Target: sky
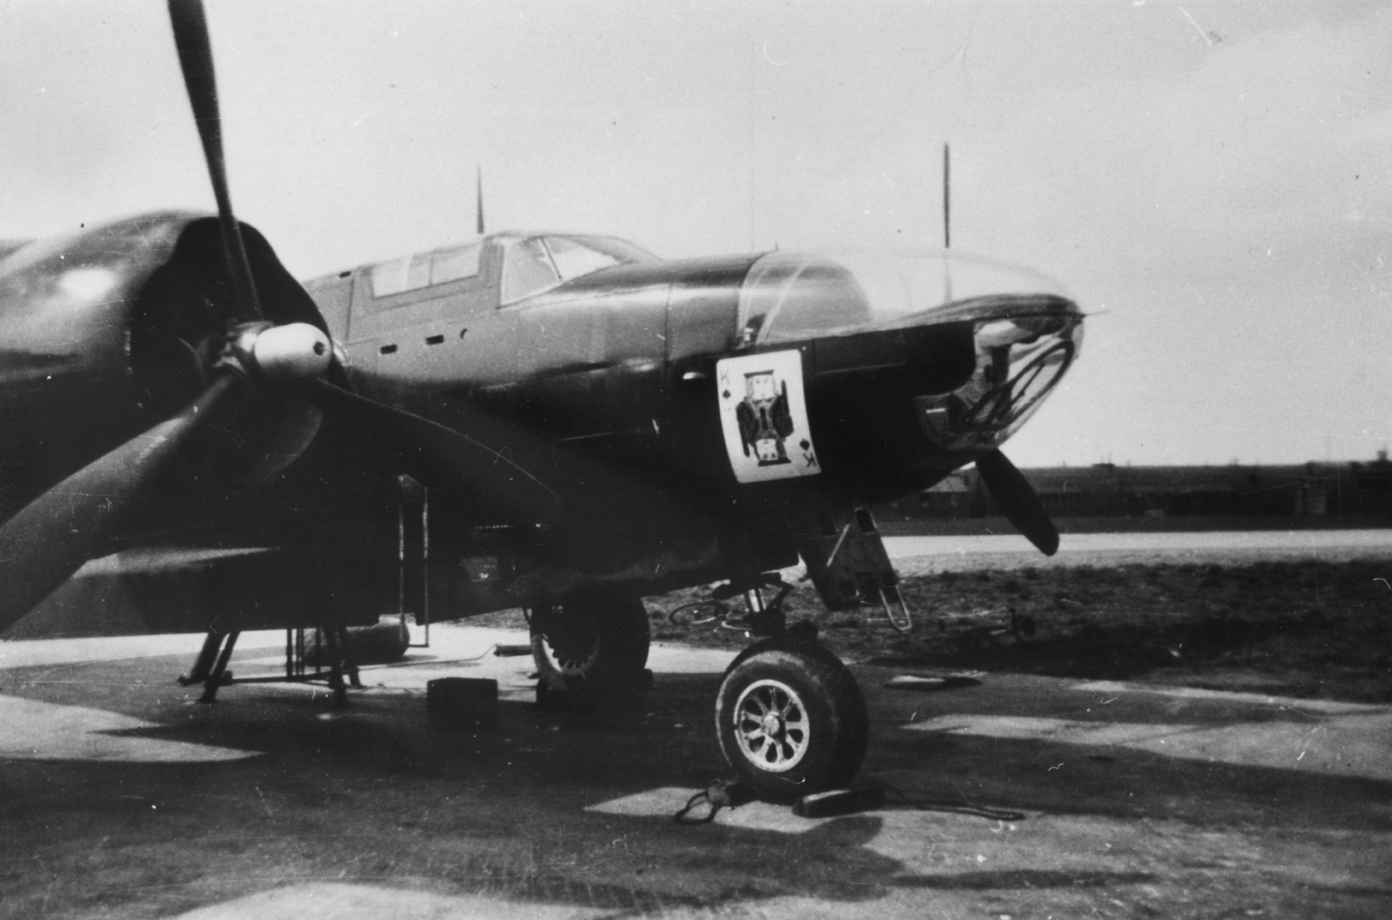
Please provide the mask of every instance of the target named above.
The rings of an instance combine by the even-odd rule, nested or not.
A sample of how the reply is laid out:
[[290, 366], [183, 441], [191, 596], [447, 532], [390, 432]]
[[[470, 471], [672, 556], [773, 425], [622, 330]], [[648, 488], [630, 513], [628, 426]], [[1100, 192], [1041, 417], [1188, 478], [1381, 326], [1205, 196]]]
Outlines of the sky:
[[[210, 0], [208, 14], [216, 57], [233, 204], [301, 278], [467, 238], [474, 229], [475, 169], [482, 169], [489, 229], [532, 228], [614, 233], [670, 258], [769, 249], [942, 246], [941, 147], [951, 143], [952, 247], [1022, 263], [1060, 279], [1090, 317], [1080, 359], [1044, 407], [1006, 447], [1019, 466], [1369, 460], [1392, 441], [1392, 2], [1039, 2], [764, 2], [760, 0], [526, 0], [488, 3], [331, 0]], [[151, 0], [0, 0], [0, 238], [32, 238], [146, 210], [214, 207], [162, 3]]]

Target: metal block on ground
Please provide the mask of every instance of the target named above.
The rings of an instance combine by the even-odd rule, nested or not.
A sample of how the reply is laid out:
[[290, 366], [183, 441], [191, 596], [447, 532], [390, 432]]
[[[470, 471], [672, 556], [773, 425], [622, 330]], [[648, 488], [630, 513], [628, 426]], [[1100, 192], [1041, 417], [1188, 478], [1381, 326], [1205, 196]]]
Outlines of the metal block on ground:
[[443, 726], [466, 729], [494, 728], [498, 725], [497, 710], [498, 686], [497, 680], [451, 677], [431, 680], [427, 682], [427, 708], [432, 722]]

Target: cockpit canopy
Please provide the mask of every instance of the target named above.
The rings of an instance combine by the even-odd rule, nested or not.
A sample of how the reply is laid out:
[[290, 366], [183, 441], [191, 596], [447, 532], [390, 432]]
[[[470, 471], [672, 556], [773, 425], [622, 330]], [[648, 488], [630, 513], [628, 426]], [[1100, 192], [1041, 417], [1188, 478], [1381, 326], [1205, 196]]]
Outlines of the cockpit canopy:
[[370, 275], [374, 299], [476, 277], [484, 272], [486, 246], [502, 250], [500, 302], [505, 305], [548, 290], [570, 280], [617, 264], [658, 261], [657, 257], [635, 245], [613, 237], [561, 234], [532, 235], [504, 233], [389, 260], [372, 266]]
[[964, 301], [1000, 295], [1049, 295], [1068, 297], [1060, 283], [1042, 274], [1001, 261], [944, 252], [928, 253], [868, 251], [854, 251], [823, 255], [774, 252], [759, 258], [750, 269], [739, 293], [739, 345], [772, 344], [890, 327], [918, 319], [924, 312]]
[[617, 264], [657, 261], [657, 257], [629, 242], [611, 237], [551, 234], [543, 236], [503, 236], [493, 238], [503, 249], [503, 265], [500, 300], [505, 305], [550, 289], [571, 280]]
[[405, 256], [376, 264], [370, 270], [373, 297], [379, 298], [478, 276], [480, 272], [480, 262], [484, 240], [440, 247], [432, 251]]

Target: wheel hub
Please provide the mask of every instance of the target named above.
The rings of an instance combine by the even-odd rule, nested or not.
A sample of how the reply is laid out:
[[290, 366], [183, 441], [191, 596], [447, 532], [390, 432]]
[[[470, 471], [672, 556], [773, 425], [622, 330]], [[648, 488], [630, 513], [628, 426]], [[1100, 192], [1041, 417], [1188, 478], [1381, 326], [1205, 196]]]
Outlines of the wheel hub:
[[774, 679], [763, 679], [753, 683], [740, 694], [733, 711], [736, 744], [742, 756], [760, 770], [779, 773], [793, 769], [806, 755], [812, 738], [809, 718], [801, 694], [790, 685]]
[[594, 665], [599, 655], [600, 638], [598, 625], [590, 615], [571, 616], [548, 626], [544, 633], [544, 642], [548, 656], [558, 671], [568, 676], [578, 676], [587, 673]]

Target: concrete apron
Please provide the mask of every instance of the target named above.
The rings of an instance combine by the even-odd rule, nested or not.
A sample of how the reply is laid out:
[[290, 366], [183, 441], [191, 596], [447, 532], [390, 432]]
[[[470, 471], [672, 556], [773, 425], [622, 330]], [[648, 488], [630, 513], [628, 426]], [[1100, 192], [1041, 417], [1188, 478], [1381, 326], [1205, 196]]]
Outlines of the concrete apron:
[[[136, 899], [99, 887], [64, 915], [154, 910], [192, 917], [303, 916], [588, 918], [602, 915], [811, 917], [1108, 916], [1374, 916], [1392, 897], [1384, 866], [1392, 864], [1392, 708], [1002, 674], [951, 674], [857, 666], [875, 725], [862, 777], [894, 788], [885, 809], [829, 819], [798, 819], [785, 807], [756, 803], [720, 812], [707, 827], [676, 826], [671, 817], [707, 779], [725, 775], [709, 726], [710, 699], [730, 653], [655, 645], [651, 659], [658, 687], [631, 712], [540, 719], [532, 710], [531, 660], [489, 656], [491, 645], [526, 641], [518, 631], [436, 626], [430, 650], [407, 659], [414, 666], [368, 670], [348, 712], [332, 711], [324, 688], [266, 685], [231, 687], [216, 707], [189, 707], [171, 678], [197, 648], [197, 636], [0, 644], [0, 784], [34, 789], [24, 806], [55, 821], [85, 795], [107, 802], [135, 778], [178, 766], [165, 787], [140, 792], [154, 804], [141, 820], [160, 822], [160, 802], [176, 798], [186, 810], [228, 798], [252, 851], [206, 860], [181, 899], [153, 890]], [[384, 738], [424, 764], [456, 742], [433, 736], [423, 713], [426, 680], [460, 673], [499, 680], [502, 728], [477, 742], [475, 757], [448, 755], [449, 782], [392, 781], [395, 812], [427, 815], [412, 825], [379, 821], [347, 798], [313, 811], [312, 837], [358, 838], [354, 852], [410, 851], [413, 857], [372, 868], [345, 853], [341, 876], [331, 855], [277, 857], [275, 867], [256, 862], [257, 850], [300, 832], [277, 823], [303, 782], [359, 784], [354, 758], [374, 757]], [[5, 820], [13, 852], [86, 853], [128, 826], [105, 827], [96, 807], [61, 840], [23, 820]], [[129, 838], [122, 859], [191, 866], [222, 843], [191, 835], [161, 850], [156, 833]], [[279, 668], [280, 634], [246, 635], [235, 665], [240, 673]], [[41, 868], [13, 862], [3, 882], [29, 911], [46, 883]], [[272, 741], [282, 733], [337, 739], [353, 752], [322, 764], [305, 741], [281, 749]], [[50, 786], [24, 778], [26, 762], [78, 778]], [[1018, 810], [1024, 820], [992, 820], [969, 812], [972, 806]], [[455, 811], [441, 790], [475, 787], [467, 809]], [[79, 882], [53, 879], [45, 904]], [[91, 760], [108, 764], [111, 774], [84, 770]], [[214, 788], [198, 776], [218, 770]]]

